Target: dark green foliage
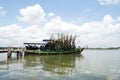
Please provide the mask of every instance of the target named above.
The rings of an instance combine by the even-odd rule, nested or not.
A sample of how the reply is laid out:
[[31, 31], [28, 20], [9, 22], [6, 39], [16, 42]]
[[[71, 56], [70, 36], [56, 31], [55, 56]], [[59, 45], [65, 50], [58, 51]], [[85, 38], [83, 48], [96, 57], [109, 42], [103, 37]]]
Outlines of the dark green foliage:
[[75, 50], [76, 49], [75, 45], [76, 35], [73, 36], [71, 33], [71, 35], [59, 34], [58, 34], [57, 38], [54, 38], [53, 35], [51, 35], [50, 40], [46, 45], [45, 48], [47, 50], [58, 51], [62, 51]]

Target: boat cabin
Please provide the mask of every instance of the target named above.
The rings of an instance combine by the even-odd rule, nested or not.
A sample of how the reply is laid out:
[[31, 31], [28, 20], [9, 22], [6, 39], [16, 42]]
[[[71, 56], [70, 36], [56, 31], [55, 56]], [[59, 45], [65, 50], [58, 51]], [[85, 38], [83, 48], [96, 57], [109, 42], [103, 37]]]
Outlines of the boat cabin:
[[24, 43], [26, 50], [46, 50], [47, 48], [46, 44], [48, 44], [48, 42], [52, 42], [54, 40], [49, 40], [45, 39], [40, 43]]

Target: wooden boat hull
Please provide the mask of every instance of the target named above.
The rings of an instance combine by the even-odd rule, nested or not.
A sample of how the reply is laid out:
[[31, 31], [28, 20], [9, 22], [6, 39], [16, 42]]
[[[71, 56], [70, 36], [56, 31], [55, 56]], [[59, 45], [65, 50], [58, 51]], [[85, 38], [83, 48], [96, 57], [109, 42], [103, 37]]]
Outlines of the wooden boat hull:
[[85, 48], [81, 48], [81, 49], [73, 51], [47, 51], [33, 50], [27, 50], [25, 51], [25, 55], [57, 55], [61, 54], [65, 55], [70, 54], [81, 54], [81, 53], [84, 49]]

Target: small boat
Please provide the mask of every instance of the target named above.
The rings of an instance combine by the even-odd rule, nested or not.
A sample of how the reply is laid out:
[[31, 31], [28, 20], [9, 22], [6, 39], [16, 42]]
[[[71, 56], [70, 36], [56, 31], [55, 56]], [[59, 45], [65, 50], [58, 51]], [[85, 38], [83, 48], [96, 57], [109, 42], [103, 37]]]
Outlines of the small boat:
[[68, 51], [48, 51], [34, 50], [25, 50], [25, 55], [55, 55], [64, 54], [62, 55], [71, 54], [81, 54], [82, 52], [85, 48], [81, 48], [79, 49]]
[[70, 35], [71, 36], [67, 35], [66, 35], [60, 34], [62, 35], [58, 35], [57, 39], [53, 38], [53, 36], [49, 39], [43, 40], [43, 42], [39, 43], [24, 43], [26, 50], [25, 51], [25, 55], [35, 54], [36, 56], [36, 54], [41, 55], [51, 55], [66, 54], [81, 54], [81, 52], [86, 48], [79, 48], [81, 47], [77, 48], [76, 49], [75, 42], [76, 36]]

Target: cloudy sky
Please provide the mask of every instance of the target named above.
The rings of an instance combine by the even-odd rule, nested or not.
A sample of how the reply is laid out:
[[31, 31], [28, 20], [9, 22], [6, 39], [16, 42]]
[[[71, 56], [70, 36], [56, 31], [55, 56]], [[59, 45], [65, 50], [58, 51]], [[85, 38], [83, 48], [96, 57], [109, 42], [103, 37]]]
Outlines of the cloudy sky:
[[0, 3], [0, 46], [23, 46], [23, 42], [39, 42], [43, 39], [45, 39], [49, 38], [50, 34], [54, 33], [55, 34], [61, 33], [70, 34], [76, 34], [77, 36], [77, 45], [84, 46], [88, 45], [88, 47], [115, 47], [120, 46], [120, 0], [1, 0]]

